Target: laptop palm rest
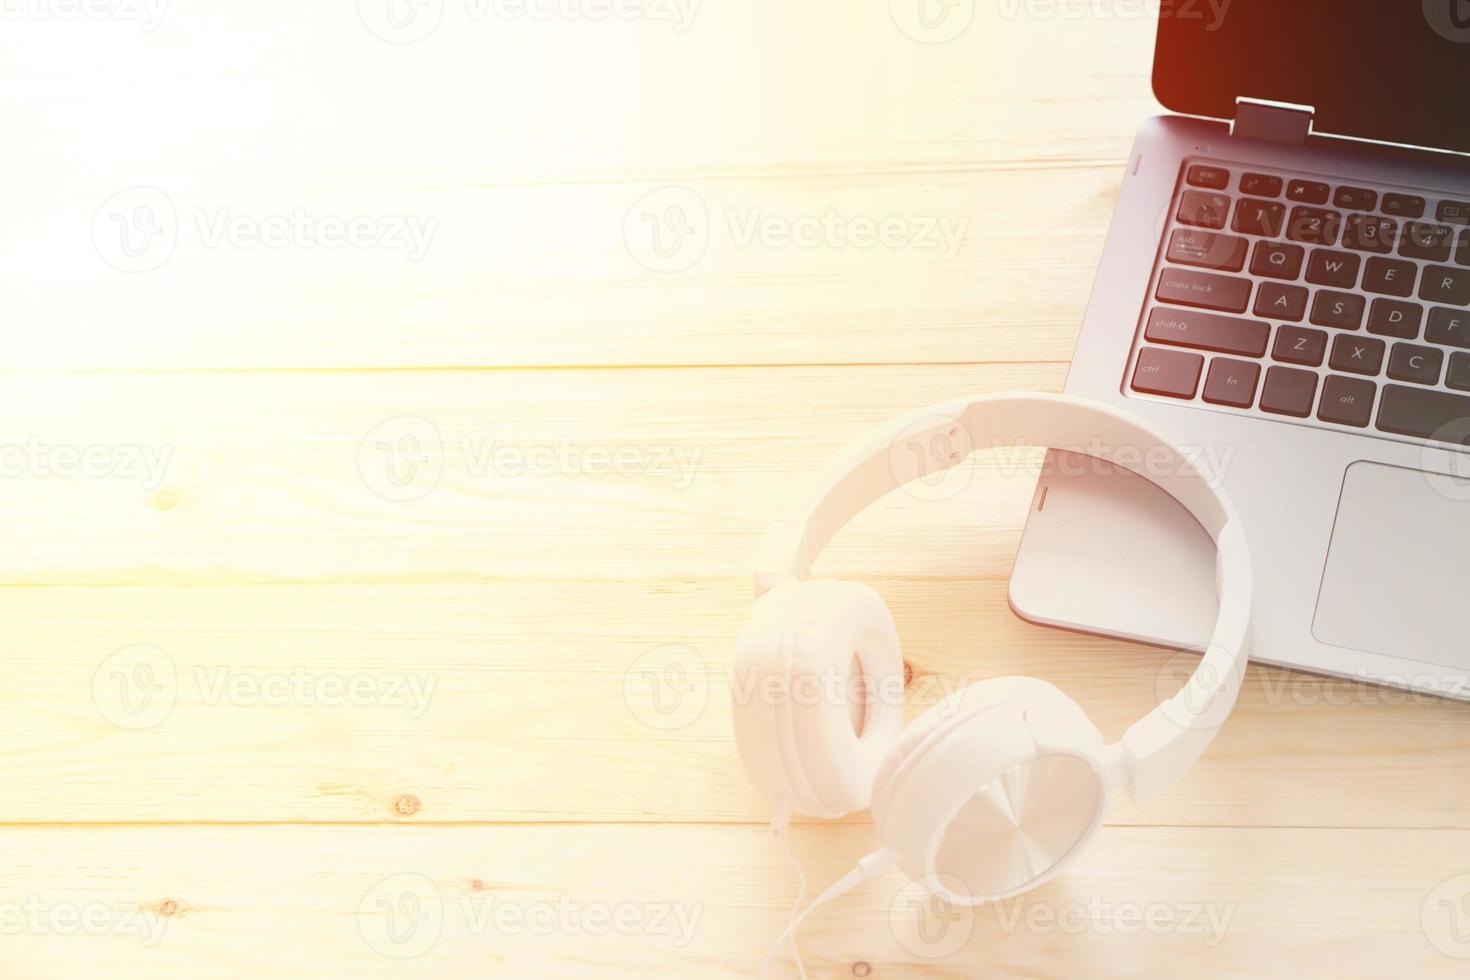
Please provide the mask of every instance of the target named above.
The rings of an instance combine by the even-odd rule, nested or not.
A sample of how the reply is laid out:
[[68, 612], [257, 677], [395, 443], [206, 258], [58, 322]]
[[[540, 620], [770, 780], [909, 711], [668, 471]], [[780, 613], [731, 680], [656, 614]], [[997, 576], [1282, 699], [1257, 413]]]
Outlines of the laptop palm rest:
[[1144, 478], [1095, 458], [1049, 451], [1032, 503], [1010, 584], [1010, 604], [1017, 614], [1032, 622], [1200, 651], [1206, 645], [1217, 614], [1214, 543], [1193, 517], [1169, 495]]
[[1467, 645], [1461, 592], [1466, 556], [1470, 554], [1470, 481], [1377, 463], [1359, 462], [1347, 468], [1312, 631], [1322, 643], [1398, 656], [1412, 650], [1417, 660], [1470, 671], [1470, 649]]

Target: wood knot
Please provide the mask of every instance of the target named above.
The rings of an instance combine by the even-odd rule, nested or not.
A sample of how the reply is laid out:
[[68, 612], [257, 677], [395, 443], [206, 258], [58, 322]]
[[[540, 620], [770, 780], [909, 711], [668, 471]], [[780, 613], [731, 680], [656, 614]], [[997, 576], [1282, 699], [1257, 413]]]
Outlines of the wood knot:
[[903, 666], [904, 672], [904, 687], [906, 691], [912, 684], [915, 676], [915, 672], [913, 667], [906, 659]]
[[486, 889], [486, 884], [481, 878], [473, 878], [469, 883], [472, 891], [481, 892]]
[[161, 489], [152, 494], [151, 503], [154, 508], [161, 511], [168, 511], [174, 509], [182, 499], [182, 491], [178, 489]]
[[851, 969], [852, 975], [856, 977], [867, 977], [871, 975], [872, 971], [871, 965], [865, 961], [861, 961], [854, 964]]
[[402, 794], [393, 801], [393, 811], [400, 816], [413, 816], [421, 810], [422, 804], [419, 798], [413, 794]]

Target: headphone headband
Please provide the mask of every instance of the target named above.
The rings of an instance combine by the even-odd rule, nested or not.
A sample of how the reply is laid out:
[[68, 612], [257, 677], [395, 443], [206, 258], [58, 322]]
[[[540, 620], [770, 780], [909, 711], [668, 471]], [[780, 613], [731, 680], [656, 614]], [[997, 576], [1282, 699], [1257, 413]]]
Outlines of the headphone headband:
[[[979, 450], [1028, 446], [1074, 452], [1106, 460], [1150, 480], [1188, 509], [1216, 542], [1219, 615], [1208, 646], [1196, 670], [1179, 692], [1131, 726], [1110, 750], [1111, 776], [1136, 800], [1146, 799], [1181, 777], [1203, 753], [1236, 703], [1247, 660], [1252, 571], [1245, 538], [1229, 500], [1168, 440], [1130, 415], [1100, 404], [1064, 395], [999, 394], [957, 399], [899, 417], [848, 450], [826, 472], [808, 506], [782, 516], [768, 531], [757, 560], [755, 587], [758, 597], [783, 580], [809, 578], [812, 562], [844, 525], [886, 494], [914, 480], [947, 470]], [[1162, 450], [1170, 456], [1167, 467], [1146, 467], [1147, 450]]]

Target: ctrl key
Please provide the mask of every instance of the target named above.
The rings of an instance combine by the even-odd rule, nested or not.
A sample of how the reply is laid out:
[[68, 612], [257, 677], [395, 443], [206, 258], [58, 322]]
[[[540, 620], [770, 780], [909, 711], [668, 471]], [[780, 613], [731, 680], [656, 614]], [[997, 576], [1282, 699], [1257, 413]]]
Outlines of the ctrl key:
[[1134, 390], [1144, 393], [1186, 399], [1192, 399], [1196, 392], [1204, 361], [1201, 355], [1156, 348], [1144, 348], [1139, 351], [1132, 384]]

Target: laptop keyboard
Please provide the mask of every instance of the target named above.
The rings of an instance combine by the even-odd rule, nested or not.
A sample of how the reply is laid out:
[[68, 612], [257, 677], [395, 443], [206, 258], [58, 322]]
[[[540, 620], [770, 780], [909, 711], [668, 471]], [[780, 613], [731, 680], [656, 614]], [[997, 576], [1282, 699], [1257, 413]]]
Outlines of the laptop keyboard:
[[1317, 424], [1405, 437], [1464, 443], [1469, 432], [1470, 392], [1470, 201], [1188, 160], [1164, 227], [1164, 241], [1126, 383], [1133, 392]]

